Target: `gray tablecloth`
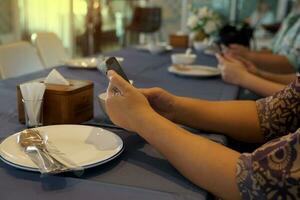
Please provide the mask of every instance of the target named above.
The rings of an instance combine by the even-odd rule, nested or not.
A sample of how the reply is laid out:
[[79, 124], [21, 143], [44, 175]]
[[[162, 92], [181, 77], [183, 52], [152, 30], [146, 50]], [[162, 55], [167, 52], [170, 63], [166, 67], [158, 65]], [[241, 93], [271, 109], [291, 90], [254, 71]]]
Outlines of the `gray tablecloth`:
[[[15, 169], [5, 164], [0, 161], [0, 199], [78, 199], [167, 199], [207, 199], [208, 193], [194, 185], [177, 172], [160, 154], [137, 135], [120, 130], [110, 129], [122, 137], [125, 144], [125, 151], [115, 160], [104, 165], [87, 170], [83, 176], [79, 178], [68, 174], [63, 176], [42, 178], [38, 174]], [[170, 53], [158, 55], [152, 55], [147, 52], [143, 52], [132, 49], [127, 49], [112, 53], [109, 55], [120, 56], [125, 58], [123, 66], [129, 78], [133, 80], [136, 87], [152, 87], [157, 86], [162, 87], [177, 95], [214, 100], [231, 100], [236, 98], [238, 93], [238, 87], [223, 83], [219, 77], [204, 79], [196, 79], [184, 78], [176, 76], [167, 72], [167, 67], [171, 65]], [[6, 80], [0, 81], [0, 139], [25, 128], [24, 125], [19, 124], [18, 120], [16, 102], [16, 85], [34, 79], [44, 77], [48, 74], [50, 70], [45, 70], [40, 72]], [[92, 80], [95, 85], [95, 112], [95, 117], [94, 122], [108, 122], [103, 113], [100, 109], [96, 98], [98, 94], [105, 91], [108, 83], [105, 76], [96, 70], [89, 70], [71, 69], [65, 66], [56, 68], [65, 76], [70, 79], [81, 79]], [[198, 54], [197, 63], [216, 66], [216, 61], [214, 57]], [[226, 140], [224, 136], [220, 136], [215, 134], [204, 134], [208, 137], [222, 143]], [[192, 131], [199, 133], [196, 129]]]

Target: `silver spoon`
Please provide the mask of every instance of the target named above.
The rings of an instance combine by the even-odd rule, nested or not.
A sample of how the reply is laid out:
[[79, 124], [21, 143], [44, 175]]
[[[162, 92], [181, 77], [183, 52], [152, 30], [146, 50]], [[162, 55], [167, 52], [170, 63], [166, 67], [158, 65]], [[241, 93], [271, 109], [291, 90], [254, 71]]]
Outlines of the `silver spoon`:
[[40, 169], [46, 169], [47, 172], [55, 172], [64, 171], [67, 169], [65, 165], [56, 159], [47, 151], [45, 142], [41, 135], [39, 134], [38, 130], [32, 129], [28, 129], [26, 130], [21, 132], [18, 137], [18, 143], [24, 148], [25, 152], [34, 157], [31, 157], [33, 161], [37, 164]]

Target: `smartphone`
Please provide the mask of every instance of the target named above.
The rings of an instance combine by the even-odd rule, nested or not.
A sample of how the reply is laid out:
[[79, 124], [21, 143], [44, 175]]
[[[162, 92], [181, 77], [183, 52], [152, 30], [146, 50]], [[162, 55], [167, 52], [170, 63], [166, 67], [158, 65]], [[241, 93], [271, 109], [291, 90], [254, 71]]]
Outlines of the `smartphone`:
[[221, 54], [219, 55], [223, 55], [228, 49], [229, 48], [225, 45], [221, 43], [215, 43], [217, 48], [216, 49], [216, 53]]
[[121, 65], [119, 63], [115, 57], [111, 57], [106, 60], [106, 67], [107, 65], [106, 74], [109, 70], [113, 70], [118, 74], [125, 80], [130, 83], [130, 82], [128, 78], [122, 69]]
[[229, 47], [224, 44], [222, 44], [220, 45], [223, 53], [226, 53], [229, 49]]
[[216, 48], [217, 46], [216, 50], [216, 54], [217, 53], [221, 55], [223, 55], [223, 51], [222, 47], [220, 43], [216, 43]]

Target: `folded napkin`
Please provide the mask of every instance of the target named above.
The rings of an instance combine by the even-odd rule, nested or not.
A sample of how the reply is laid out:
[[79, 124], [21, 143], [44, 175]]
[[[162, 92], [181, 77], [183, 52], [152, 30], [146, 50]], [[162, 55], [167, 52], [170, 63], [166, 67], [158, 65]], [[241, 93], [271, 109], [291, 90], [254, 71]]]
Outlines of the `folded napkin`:
[[64, 78], [56, 69], [53, 69], [49, 74], [44, 81], [44, 83], [52, 84], [63, 85], [70, 85], [69, 81]]
[[27, 114], [28, 118], [29, 126], [32, 126], [37, 125], [42, 103], [44, 93], [46, 89], [46, 87], [44, 83], [34, 82], [28, 82], [30, 83], [21, 84], [20, 87], [21, 92], [24, 102], [24, 108]]

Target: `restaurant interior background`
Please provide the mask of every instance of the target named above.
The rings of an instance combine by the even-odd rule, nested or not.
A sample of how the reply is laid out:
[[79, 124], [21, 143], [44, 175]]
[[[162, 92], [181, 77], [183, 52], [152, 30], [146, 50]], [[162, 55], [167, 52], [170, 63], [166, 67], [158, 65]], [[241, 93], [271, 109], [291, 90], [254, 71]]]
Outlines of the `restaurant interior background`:
[[[167, 41], [169, 34], [179, 29], [181, 21], [181, 6], [183, 2], [188, 2], [188, 9], [207, 6], [213, 9], [223, 16], [227, 21], [234, 22], [241, 21], [250, 15], [255, 10], [256, 0], [191, 0], [187, 1], [177, 0], [0, 0], [0, 44], [8, 43], [20, 40], [30, 40], [31, 35], [36, 32], [43, 32], [48, 31], [56, 33], [62, 41], [69, 54], [73, 56], [88, 55], [100, 52], [110, 51], [118, 49], [135, 41], [134, 39], [129, 42], [126, 37], [127, 27], [131, 23], [135, 6], [151, 6], [155, 5], [162, 7], [162, 24], [159, 36], [161, 40]], [[268, 0], [276, 17], [277, 21], [281, 21], [289, 10], [292, 0]], [[91, 29], [93, 28], [92, 43], [86, 41]]]
[[[251, 152], [258, 146], [233, 140], [230, 136], [249, 142], [262, 141], [262, 137], [258, 136], [260, 111], [256, 113], [255, 102], [246, 101], [252, 108], [244, 107], [236, 101], [241, 99], [260, 98], [241, 84], [224, 78], [224, 63], [217, 68], [219, 63], [215, 56], [216, 52], [222, 53], [225, 45], [211, 42], [209, 32], [203, 41], [189, 41], [192, 31], [178, 37], [184, 41], [182, 46], [152, 44], [140, 45], [146, 47], [138, 49], [139, 43], [146, 39], [145, 34], [134, 34], [129, 30], [134, 26], [136, 9], [140, 7], [152, 8], [156, 6], [162, 9], [162, 16], [159, 21], [159, 28], [155, 30], [155, 35], [159, 41], [169, 42], [170, 35], [188, 28], [187, 23], [193, 15], [192, 10], [197, 10], [196, 16], [206, 6], [214, 10], [221, 19], [232, 24], [237, 24], [244, 21], [256, 10], [258, 0], [0, 0], [0, 46], [15, 46], [8, 44], [23, 40], [29, 42], [20, 42], [22, 48], [6, 48], [0, 52], [0, 79], [0, 160], [0, 200], [23, 199], [41, 199], [45, 200], [60, 199], [130, 199], [146, 200], [188, 199], [216, 200], [213, 188], [223, 189], [225, 185], [233, 188], [233, 170], [238, 158], [233, 159], [232, 155], [238, 156], [238, 152]], [[112, 99], [111, 110], [125, 118], [138, 120], [132, 122], [139, 125], [148, 132], [157, 132], [153, 140], [160, 141], [160, 145], [149, 145], [153, 142], [144, 140], [145, 135], [134, 134], [114, 124], [108, 116], [106, 100], [108, 95], [119, 96], [123, 91], [116, 87], [108, 87], [107, 72], [109, 61], [116, 59], [122, 66], [132, 84], [137, 88], [146, 88], [159, 87], [175, 95], [205, 100], [196, 105], [193, 100], [181, 101], [191, 105], [184, 109], [182, 120], [203, 109], [192, 109], [196, 107], [208, 108], [197, 114], [199, 118], [181, 128], [156, 114], [143, 115], [140, 108], [131, 110], [139, 100], [133, 95], [123, 98]], [[37, 146], [47, 150], [44, 144], [48, 141], [48, 129], [51, 143], [68, 152], [54, 150], [56, 154], [70, 156], [76, 167], [71, 163], [72, 169], [84, 173], [80, 178], [75, 173], [71, 175], [45, 176], [23, 170], [44, 172], [26, 154], [38, 155]], [[273, 119], [294, 128], [294, 113], [286, 109], [285, 99], [279, 95], [269, 101], [271, 107], [261, 101], [261, 113], [266, 111], [266, 119], [273, 125], [268, 115], [282, 115], [284, 119]], [[291, 5], [296, 0], [265, 0], [270, 4], [270, 9], [275, 16], [275, 23], [282, 22], [291, 9]], [[38, 32], [54, 32], [64, 43], [57, 48], [49, 48], [54, 42], [46, 39], [44, 52], [52, 62], [46, 62], [34, 38]], [[39, 144], [23, 145], [17, 132], [23, 130], [27, 127], [38, 127], [44, 135], [45, 141], [39, 139]], [[263, 88], [259, 68], [255, 70], [256, 74], [250, 72], [250, 66], [242, 65], [231, 67], [250, 75], [251, 79], [243, 79], [248, 83], [255, 83], [259, 89]], [[239, 173], [248, 177], [245, 182], [237, 182], [248, 193], [248, 180], [255, 180], [255, 172], [247, 164]], [[54, 161], [47, 172], [66, 172], [65, 166]], [[280, 159], [284, 164], [292, 156], [291, 162], [299, 161], [300, 157], [288, 153], [295, 149], [289, 148], [284, 159]], [[276, 184], [282, 186], [280, 179], [271, 177], [272, 183], [272, 193], [286, 191], [281, 189], [277, 190]], [[172, 107], [168, 100], [153, 98], [162, 109]], [[295, 102], [293, 87], [283, 91], [291, 103]], [[275, 154], [281, 156], [282, 145], [277, 152], [272, 142], [265, 145]], [[62, 58], [56, 55], [65, 49], [72, 58]], [[270, 34], [259, 43], [270, 44], [274, 35]], [[265, 54], [260, 59], [262, 64], [265, 60], [273, 60], [273, 54]], [[196, 44], [203, 44], [216, 49], [197, 49]], [[282, 144], [289, 144], [290, 135], [282, 136]], [[241, 79], [240, 73], [229, 70], [228, 74]], [[271, 171], [261, 171], [261, 173], [276, 173], [282, 176], [278, 169]], [[203, 186], [195, 181], [193, 173], [203, 181]], [[112, 139], [107, 139], [105, 129], [111, 131]], [[272, 108], [275, 103], [282, 109], [273, 112]], [[165, 146], [170, 157], [160, 153]], [[249, 162], [256, 154], [246, 154], [253, 157], [244, 158]], [[225, 106], [231, 107], [233, 101], [239, 105], [230, 109]], [[171, 134], [173, 130], [178, 130], [171, 141]], [[243, 118], [252, 112], [254, 118]], [[187, 170], [180, 170], [179, 166], [188, 166]], [[152, 51], [155, 45], [164, 48]], [[195, 150], [199, 146], [204, 146], [199, 153]], [[242, 168], [241, 158], [238, 163], [238, 169]], [[158, 120], [147, 121], [155, 115]], [[274, 83], [282, 89], [286, 85]], [[176, 137], [181, 134], [183, 144]], [[8, 141], [8, 147], [6, 152], [4, 141]], [[110, 152], [114, 152], [108, 157], [103, 152]], [[274, 59], [278, 69], [281, 63]], [[143, 28], [149, 25], [142, 20]], [[268, 86], [264, 95], [271, 92]], [[247, 137], [254, 130], [253, 138]], [[57, 139], [52, 142], [51, 133]], [[192, 173], [180, 173], [191, 169]], [[177, 154], [180, 162], [173, 159]], [[199, 134], [199, 143], [194, 142]], [[283, 167], [281, 171], [291, 173]], [[246, 130], [247, 134], [237, 134]], [[227, 195], [231, 192], [218, 192]], [[291, 75], [295, 80], [295, 71]], [[227, 104], [220, 101], [232, 101]], [[146, 113], [152, 109], [143, 109]], [[277, 129], [273, 129], [275, 138]], [[40, 163], [45, 163], [42, 157]], [[195, 136], [188, 136], [188, 132]], [[287, 177], [294, 183], [294, 179]], [[171, 127], [169, 132], [166, 128]]]

